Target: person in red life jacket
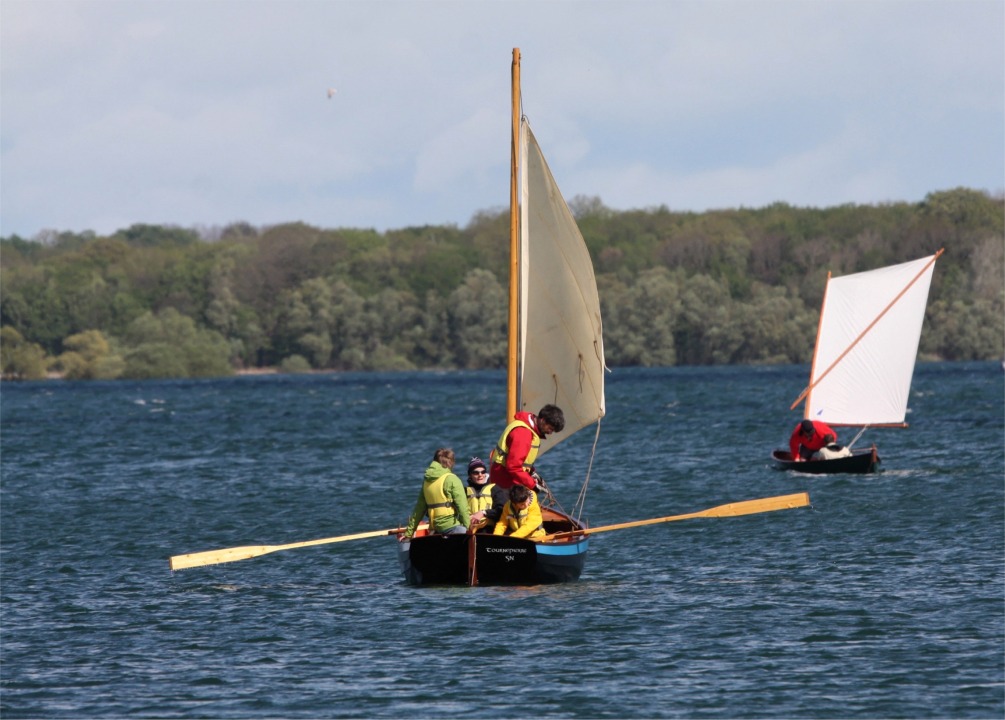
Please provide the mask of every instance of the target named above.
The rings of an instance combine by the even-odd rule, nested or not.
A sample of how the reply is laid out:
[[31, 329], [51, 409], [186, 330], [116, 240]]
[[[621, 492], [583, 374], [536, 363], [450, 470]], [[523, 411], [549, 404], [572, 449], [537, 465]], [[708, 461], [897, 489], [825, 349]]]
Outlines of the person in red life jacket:
[[792, 432], [789, 443], [792, 460], [798, 462], [810, 459], [813, 454], [828, 445], [836, 442], [837, 438], [836, 432], [822, 421], [814, 421], [806, 419], [800, 422]]
[[558, 406], [547, 404], [536, 415], [524, 411], [516, 412], [513, 422], [507, 425], [490, 455], [490, 481], [506, 491], [516, 484], [522, 485], [533, 491], [544, 488], [531, 473], [542, 439], [553, 433], [561, 432], [565, 427], [564, 413]]

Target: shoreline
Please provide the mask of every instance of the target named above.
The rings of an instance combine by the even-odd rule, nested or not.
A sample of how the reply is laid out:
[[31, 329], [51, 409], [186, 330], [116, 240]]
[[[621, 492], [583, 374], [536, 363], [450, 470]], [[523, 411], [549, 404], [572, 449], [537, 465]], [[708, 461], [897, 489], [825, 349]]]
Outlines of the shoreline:
[[[282, 374], [335, 374], [347, 371], [331, 369], [313, 369], [288, 373], [284, 373], [279, 366], [270, 366], [266, 367], [258, 367], [237, 369], [233, 370], [233, 376], [260, 376]], [[1003, 372], [1005, 370], [1005, 357], [1000, 359], [978, 360], [947, 361], [941, 358], [926, 354], [919, 353], [917, 363], [969, 362], [978, 363], [1000, 363]], [[50, 371], [46, 373], [45, 380], [66, 380], [63, 373]], [[433, 372], [444, 372], [444, 368], [425, 368], [418, 371], [427, 370]], [[0, 381], [16, 381], [6, 377], [0, 377]], [[701, 367], [699, 366], [664, 366], [668, 367]], [[458, 370], [457, 367], [445, 371]], [[762, 366], [774, 366], [769, 363]], [[750, 368], [759, 365], [749, 365]], [[740, 367], [745, 365], [736, 365]]]
[[259, 375], [278, 374], [280, 370], [276, 367], [272, 366], [273, 367], [251, 368], [239, 369], [234, 371], [234, 375]]
[[[263, 367], [261, 368], [247, 368], [234, 370], [233, 374], [236, 376], [256, 376], [278, 374], [282, 373], [278, 367]], [[45, 380], [65, 380], [64, 373], [50, 371], [46, 373]], [[335, 372], [337, 371], [311, 370], [306, 374], [315, 373]]]

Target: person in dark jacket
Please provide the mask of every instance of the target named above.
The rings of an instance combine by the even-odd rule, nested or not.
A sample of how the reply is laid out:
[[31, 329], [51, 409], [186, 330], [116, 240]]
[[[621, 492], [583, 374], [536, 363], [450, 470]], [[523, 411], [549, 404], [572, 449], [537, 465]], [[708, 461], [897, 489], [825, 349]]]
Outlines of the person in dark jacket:
[[480, 532], [491, 532], [501, 515], [508, 498], [505, 490], [490, 482], [487, 466], [480, 458], [475, 457], [468, 463], [467, 495], [472, 527], [478, 526]]

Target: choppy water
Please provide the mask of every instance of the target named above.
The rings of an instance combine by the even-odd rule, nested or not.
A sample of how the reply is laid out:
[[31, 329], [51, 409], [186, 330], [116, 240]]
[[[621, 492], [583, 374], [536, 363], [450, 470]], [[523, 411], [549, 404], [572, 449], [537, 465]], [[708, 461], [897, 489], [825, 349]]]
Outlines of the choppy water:
[[[861, 442], [877, 441], [885, 470], [875, 476], [802, 476], [772, 470], [767, 458], [799, 418], [788, 406], [805, 384], [807, 367], [618, 370], [609, 378], [608, 405], [585, 509], [593, 526], [695, 511], [733, 501], [807, 490], [814, 508], [727, 519], [690, 520], [596, 535], [580, 583], [532, 588], [414, 588], [402, 585], [390, 537], [276, 553], [248, 561], [171, 573], [166, 559], [173, 554], [250, 544], [276, 544], [392, 527], [406, 519], [431, 452], [442, 443], [466, 455], [485, 454], [501, 428], [503, 377], [497, 373], [330, 375], [177, 382], [3, 384], [0, 469], [0, 713], [5, 718], [398, 718], [405, 717], [704, 718], [1001, 718], [1005, 713], [1005, 389], [998, 363], [920, 365], [914, 381], [908, 430], [871, 430]], [[547, 455], [539, 466], [567, 508], [574, 503], [593, 434], [585, 431]]]

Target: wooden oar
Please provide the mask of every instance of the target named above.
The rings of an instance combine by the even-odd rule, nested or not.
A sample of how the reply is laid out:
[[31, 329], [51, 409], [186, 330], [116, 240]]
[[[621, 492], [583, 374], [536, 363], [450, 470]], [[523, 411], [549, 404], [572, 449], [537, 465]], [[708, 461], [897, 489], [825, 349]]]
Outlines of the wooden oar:
[[686, 519], [705, 517], [728, 517], [802, 507], [811, 503], [807, 492], [732, 503], [697, 512], [651, 519], [556, 533], [536, 539], [542, 541], [568, 538], [586, 534], [592, 534]]
[[[268, 545], [246, 546], [193, 553], [174, 556], [169, 559], [170, 569], [174, 570], [243, 560], [282, 550], [368, 538], [403, 533], [405, 529], [401, 527], [390, 529], [366, 532], [307, 541], [280, 545]], [[417, 529], [428, 527], [425, 523]]]

